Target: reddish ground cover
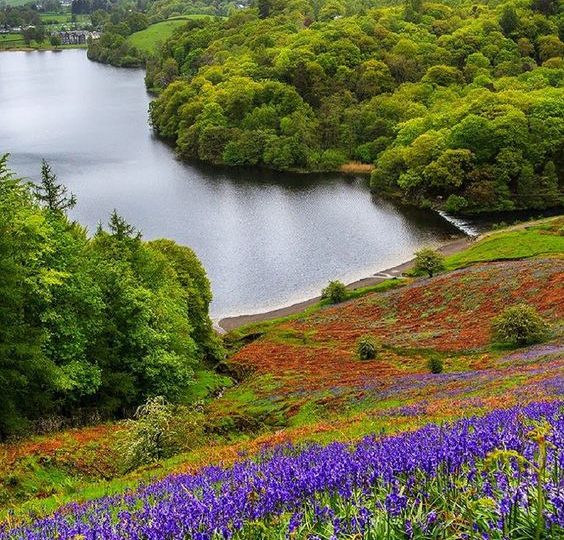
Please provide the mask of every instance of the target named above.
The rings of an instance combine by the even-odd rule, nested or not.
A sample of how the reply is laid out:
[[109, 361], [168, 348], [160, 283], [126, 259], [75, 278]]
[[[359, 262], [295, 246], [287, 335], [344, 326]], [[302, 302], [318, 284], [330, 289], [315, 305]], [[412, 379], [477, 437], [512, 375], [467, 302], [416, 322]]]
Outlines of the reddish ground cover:
[[[263, 336], [245, 346], [230, 359], [248, 377], [207, 405], [205, 416], [210, 445], [195, 448], [186, 460], [173, 464], [157, 464], [140, 473], [160, 475], [172, 470], [194, 471], [210, 463], [233, 463], [265, 446], [314, 439], [323, 442], [355, 439], [364, 434], [407, 430], [429, 423], [564, 396], [564, 260], [555, 258], [500, 262], [480, 264], [427, 280], [419, 280], [388, 292], [376, 293], [271, 327]], [[39, 478], [28, 486], [38, 467], [86, 479], [110, 478], [118, 474], [115, 445], [116, 426], [103, 426], [74, 430], [0, 447], [0, 475], [21, 483], [21, 498], [46, 496], [64, 490], [64, 480]], [[551, 322], [554, 335], [550, 342], [512, 351], [491, 346], [490, 320], [511, 303], [531, 303]], [[376, 360], [358, 361], [355, 352], [356, 339], [370, 333], [380, 344]], [[445, 365], [443, 374], [429, 374], [427, 362], [431, 355], [438, 355]], [[20, 487], [5, 489], [9, 501]]]
[[[248, 345], [236, 354], [232, 361], [253, 369], [260, 373], [268, 373], [284, 379], [285, 389], [305, 390], [364, 384], [368, 380], [395, 377], [404, 372], [415, 373], [426, 371], [425, 349], [438, 351], [444, 355], [464, 353], [468, 358], [467, 369], [487, 369], [492, 363], [484, 354], [467, 354], [481, 351], [489, 345], [491, 320], [510, 304], [524, 302], [536, 306], [543, 315], [553, 322], [564, 318], [564, 261], [557, 259], [530, 259], [481, 264], [426, 280], [420, 280], [399, 289], [374, 294], [320, 311], [308, 317], [282, 324], [267, 336]], [[354, 357], [356, 339], [368, 333], [382, 342], [382, 350], [376, 361], [360, 362]], [[413, 349], [423, 350], [419, 356]]]
[[[396, 423], [412, 417], [439, 419], [474, 412], [479, 413], [499, 407], [552, 398], [564, 394], [564, 347], [560, 345], [564, 316], [564, 260], [555, 258], [485, 263], [412, 283], [384, 293], [374, 293], [271, 328], [264, 336], [242, 348], [231, 360], [252, 374], [239, 387], [211, 405], [210, 413], [218, 418], [233, 417], [244, 426], [252, 416], [264, 424], [287, 426], [309, 424], [311, 429], [327, 421], [349, 425], [377, 418], [393, 418]], [[533, 305], [552, 323], [553, 342], [512, 352], [492, 346], [490, 331], [492, 319], [509, 305], [523, 302]], [[381, 344], [377, 358], [371, 361], [358, 361], [355, 352], [356, 339], [368, 333]], [[438, 355], [444, 363], [444, 374], [430, 374], [426, 363], [431, 355]]]
[[346, 347], [364, 333], [374, 334], [389, 344], [408, 347], [428, 347], [444, 351], [456, 351], [482, 348], [490, 342], [490, 320], [507, 306], [515, 303], [524, 302], [535, 306], [550, 319], [558, 319], [564, 316], [564, 261], [557, 259], [530, 259], [479, 264], [431, 279], [418, 281], [401, 289], [382, 294], [373, 294], [344, 305], [321, 311], [309, 319], [293, 323], [293, 329], [315, 329], [315, 340], [337, 340]]

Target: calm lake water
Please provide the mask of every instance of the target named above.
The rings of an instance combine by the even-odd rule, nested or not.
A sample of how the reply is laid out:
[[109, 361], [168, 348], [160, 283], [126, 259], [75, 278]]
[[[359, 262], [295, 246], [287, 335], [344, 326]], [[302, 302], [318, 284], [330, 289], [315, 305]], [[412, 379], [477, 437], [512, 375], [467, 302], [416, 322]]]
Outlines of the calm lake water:
[[42, 157], [49, 161], [60, 179], [78, 196], [78, 204], [71, 215], [92, 230], [100, 220], [105, 222], [114, 208], [142, 231], [146, 239], [168, 237], [192, 247], [205, 265], [215, 294], [211, 313], [215, 317], [263, 311], [317, 295], [330, 278], [349, 282], [407, 260], [420, 246], [435, 244], [457, 231], [447, 221], [433, 213], [403, 209], [371, 196], [365, 181], [334, 175], [307, 176], [258, 171], [221, 169], [179, 162], [169, 147], [153, 137], [147, 121], [149, 98], [143, 84], [144, 71], [119, 69], [90, 62], [82, 49], [59, 52], [0, 52], [0, 153], [11, 152], [10, 166], [20, 175], [37, 180]]

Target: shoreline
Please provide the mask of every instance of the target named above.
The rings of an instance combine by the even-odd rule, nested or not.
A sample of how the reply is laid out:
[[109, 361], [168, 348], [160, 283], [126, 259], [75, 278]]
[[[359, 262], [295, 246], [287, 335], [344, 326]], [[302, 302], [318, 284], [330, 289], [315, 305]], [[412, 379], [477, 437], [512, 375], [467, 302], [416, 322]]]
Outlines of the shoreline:
[[[315, 296], [290, 305], [263, 312], [251, 314], [244, 314], [222, 318], [218, 320], [214, 321], [214, 326], [219, 333], [224, 334], [248, 324], [265, 321], [295, 314], [317, 303], [321, 300], [321, 296]], [[378, 271], [372, 275], [360, 279], [346, 285], [347, 289], [353, 291], [357, 289], [375, 285], [389, 279], [399, 277], [413, 266], [414, 262], [414, 258], [390, 268]], [[465, 236], [452, 240], [448, 241], [437, 247], [437, 251], [446, 256], [459, 252], [465, 249], [474, 242], [477, 238], [476, 236]]]
[[0, 46], [0, 52], [61, 52], [65, 50], [87, 50], [88, 45], [82, 45], [77, 44], [73, 45], [66, 45], [43, 47], [32, 47], [22, 46], [8, 47], [4, 48]]

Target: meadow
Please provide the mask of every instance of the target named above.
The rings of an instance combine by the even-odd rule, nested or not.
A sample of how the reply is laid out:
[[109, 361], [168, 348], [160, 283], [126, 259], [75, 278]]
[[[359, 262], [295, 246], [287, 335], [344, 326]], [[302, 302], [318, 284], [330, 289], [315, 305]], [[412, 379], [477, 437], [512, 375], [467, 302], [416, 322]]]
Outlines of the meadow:
[[0, 34], [0, 49], [6, 49], [23, 47], [25, 44], [22, 35], [19, 33], [12, 33], [8, 34]]
[[104, 498], [85, 505], [66, 507], [54, 515], [20, 528], [0, 531], [2, 540], [20, 538], [177, 539], [284, 538], [369, 538], [554, 538], [564, 534], [562, 456], [559, 452], [564, 441], [564, 418], [561, 411], [562, 403], [543, 403], [488, 414], [482, 418], [472, 418], [447, 426], [430, 425], [414, 432], [383, 439], [367, 437], [354, 446], [337, 443], [300, 449], [285, 445], [228, 469], [210, 467], [195, 475], [177, 475], [120, 496]]
[[[432, 278], [405, 277], [352, 293], [350, 299], [333, 307], [323, 302], [297, 315], [247, 326], [226, 336], [229, 355], [216, 379], [201, 379], [198, 392], [203, 401], [200, 419], [183, 453], [125, 474], [120, 466], [119, 441], [123, 426], [114, 424], [65, 431], [0, 446], [0, 506], [0, 519], [4, 524], [0, 538], [305, 538], [328, 540], [332, 538], [493, 538], [557, 538], [563, 527], [562, 427], [564, 348], [562, 344], [564, 309], [564, 219], [555, 218], [485, 235], [466, 250], [446, 259], [447, 271]], [[516, 348], [494, 342], [490, 329], [493, 318], [508, 305], [524, 302], [534, 306], [551, 325], [551, 336], [542, 343]], [[356, 355], [356, 341], [367, 333], [378, 343], [376, 359], [361, 361]], [[428, 363], [432, 357], [443, 361], [443, 373], [430, 373]]]
[[29, 0], [3, 0], [3, 4], [4, 3], [9, 6], [17, 6], [24, 5], [29, 2], [27, 1]]
[[128, 44], [147, 54], [152, 54], [156, 52], [158, 45], [168, 39], [176, 29], [184, 25], [186, 21], [191, 19], [210, 18], [206, 15], [181, 15], [183, 16], [172, 17], [166, 20], [151, 25], [145, 29], [131, 34], [127, 39]]
[[91, 23], [89, 14], [75, 14], [73, 19], [73, 14], [69, 11], [63, 13], [51, 12], [45, 12], [40, 14], [41, 21], [49, 32], [50, 31], [65, 29], [78, 29], [88, 27]]

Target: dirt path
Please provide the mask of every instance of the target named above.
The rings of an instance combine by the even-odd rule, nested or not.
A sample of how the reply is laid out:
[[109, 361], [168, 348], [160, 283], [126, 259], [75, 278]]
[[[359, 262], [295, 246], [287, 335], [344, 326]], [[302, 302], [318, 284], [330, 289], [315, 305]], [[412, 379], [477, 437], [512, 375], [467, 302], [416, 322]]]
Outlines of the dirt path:
[[[237, 316], [224, 318], [215, 323], [215, 327], [221, 333], [225, 333], [248, 324], [283, 317], [297, 313], [319, 302], [321, 298], [318, 296], [288, 306], [261, 313], [241, 315]], [[413, 266], [414, 258], [397, 266], [378, 272], [373, 275], [354, 282], [347, 285], [348, 290], [352, 290], [375, 285], [381, 282], [394, 277], [399, 277]], [[469, 246], [476, 239], [471, 237], [464, 237], [447, 243], [437, 248], [443, 255], [448, 256], [463, 250]]]

